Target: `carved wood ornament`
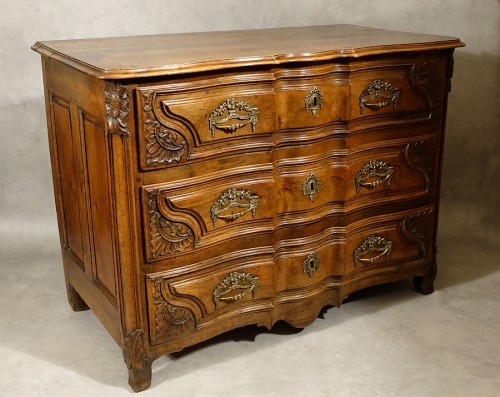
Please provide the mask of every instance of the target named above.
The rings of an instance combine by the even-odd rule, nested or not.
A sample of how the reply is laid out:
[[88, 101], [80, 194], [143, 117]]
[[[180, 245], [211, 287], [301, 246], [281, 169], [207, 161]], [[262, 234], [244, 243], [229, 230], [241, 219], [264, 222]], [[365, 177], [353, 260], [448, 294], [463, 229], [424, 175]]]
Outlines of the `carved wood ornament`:
[[121, 136], [126, 137], [130, 137], [130, 131], [127, 122], [128, 115], [130, 110], [129, 107], [129, 100], [127, 90], [127, 88], [117, 83], [107, 82], [105, 88], [105, 105], [107, 116], [107, 120], [109, 132]]

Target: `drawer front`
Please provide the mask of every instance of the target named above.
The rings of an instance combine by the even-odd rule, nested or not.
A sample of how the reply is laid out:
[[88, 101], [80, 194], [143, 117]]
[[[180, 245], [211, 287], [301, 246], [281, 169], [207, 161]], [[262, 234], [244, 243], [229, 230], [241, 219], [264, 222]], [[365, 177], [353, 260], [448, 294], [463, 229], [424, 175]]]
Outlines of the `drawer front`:
[[409, 120], [422, 121], [428, 120], [433, 121], [439, 120], [444, 105], [443, 100], [445, 91], [447, 58], [443, 56], [430, 59], [407, 61], [390, 60], [365, 64], [361, 61], [359, 65], [353, 64], [354, 71], [351, 76], [350, 120], [362, 119], [365, 124], [381, 122], [401, 123]]
[[272, 218], [274, 214], [274, 191], [273, 180], [270, 170], [266, 172], [253, 172], [245, 174], [208, 175], [202, 178], [192, 178], [165, 184], [142, 187], [143, 219], [147, 219], [144, 233], [146, 258], [150, 262], [169, 258], [195, 250], [202, 250], [207, 247], [220, 244], [220, 251], [233, 249], [226, 241], [252, 234], [272, 233]]
[[140, 162], [143, 170], [167, 167], [203, 158], [251, 150], [262, 150], [271, 148], [271, 135], [275, 129], [275, 99], [271, 77], [267, 74], [257, 75], [231, 76], [201, 80], [188, 79], [176, 81], [164, 86], [150, 86], [138, 88], [136, 94], [138, 106], [139, 142]]
[[[427, 263], [432, 259], [433, 247], [435, 211], [433, 206], [410, 212], [392, 215], [392, 220], [381, 220], [374, 218], [364, 221], [363, 226], [348, 234], [346, 245], [345, 272], [346, 277], [382, 272], [398, 271], [405, 267]], [[384, 218], [391, 218], [391, 214]]]
[[152, 274], [147, 277], [148, 309], [152, 343], [156, 344], [183, 336], [212, 324], [230, 321], [241, 326], [246, 324], [253, 313], [261, 313], [271, 310], [274, 293], [274, 268], [271, 255], [266, 258], [254, 258], [250, 261], [239, 260], [220, 264], [216, 270], [191, 273], [180, 276], [164, 274]]
[[347, 183], [345, 195], [347, 202], [357, 206], [365, 204], [370, 205], [376, 199], [378, 203], [395, 200], [411, 198], [428, 194], [434, 194], [437, 186], [437, 179], [440, 143], [438, 137], [432, 136], [426, 139], [414, 141], [407, 143], [400, 143], [360, 152], [349, 157], [347, 169]]

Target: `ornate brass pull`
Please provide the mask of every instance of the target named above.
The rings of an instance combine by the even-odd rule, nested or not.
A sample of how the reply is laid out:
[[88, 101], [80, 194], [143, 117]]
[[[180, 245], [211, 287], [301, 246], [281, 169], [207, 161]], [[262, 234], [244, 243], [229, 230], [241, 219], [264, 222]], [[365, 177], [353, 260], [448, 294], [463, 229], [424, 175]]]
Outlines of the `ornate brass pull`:
[[318, 178], [312, 173], [311, 173], [308, 177], [303, 183], [302, 187], [302, 191], [304, 196], [309, 196], [310, 200], [313, 201], [313, 196], [318, 193], [319, 193], [320, 189], [320, 182]]
[[323, 100], [323, 96], [318, 88], [315, 86], [309, 93], [305, 98], [305, 107], [306, 109], [311, 111], [314, 117], [315, 116], [316, 116], [317, 111], [322, 108]]
[[[359, 262], [371, 264], [373, 263], [385, 255], [388, 259], [392, 249], [392, 242], [387, 240], [382, 237], [378, 236], [370, 235], [358, 246], [356, 248], [353, 253], [353, 258], [355, 266]], [[381, 253], [370, 258], [361, 258], [371, 252], [379, 252]]]
[[303, 262], [303, 272], [308, 274], [311, 278], [313, 274], [313, 273], [317, 271], [319, 267], [320, 263], [319, 258], [316, 252], [311, 252]]
[[258, 116], [258, 108], [253, 106], [248, 103], [238, 101], [233, 98], [230, 98], [220, 104], [219, 107], [214, 110], [209, 117], [209, 126], [212, 138], [215, 138], [215, 129], [219, 129], [228, 134], [230, 134], [243, 127], [249, 124], [252, 126], [252, 132], [255, 132]]
[[390, 83], [377, 79], [370, 83], [365, 90], [363, 90], [359, 98], [360, 113], [364, 114], [364, 108], [367, 107], [374, 110], [378, 110], [392, 103], [395, 111], [400, 99], [401, 90], [392, 86]]
[[[249, 273], [233, 272], [226, 276], [222, 282], [218, 284], [213, 292], [213, 298], [216, 309], [218, 309], [220, 301], [225, 301], [232, 302], [240, 300], [246, 295], [251, 292], [253, 298], [259, 285], [259, 280], [257, 276], [253, 276]], [[245, 291], [227, 297], [232, 291], [243, 290]]]
[[[375, 160], [371, 160], [363, 166], [357, 173], [355, 177], [355, 182], [356, 192], [358, 192], [360, 187], [373, 188], [382, 184], [386, 182], [389, 187], [391, 182], [394, 171], [394, 167], [389, 165], [388, 163]], [[369, 181], [373, 178], [380, 178], [375, 180]]]
[[[249, 212], [251, 212], [253, 217], [255, 217], [258, 201], [258, 196], [250, 191], [231, 188], [223, 193], [214, 203], [210, 209], [213, 226], [215, 227], [217, 218], [229, 222], [239, 218]], [[232, 212], [232, 208], [242, 208], [244, 211], [236, 212]]]

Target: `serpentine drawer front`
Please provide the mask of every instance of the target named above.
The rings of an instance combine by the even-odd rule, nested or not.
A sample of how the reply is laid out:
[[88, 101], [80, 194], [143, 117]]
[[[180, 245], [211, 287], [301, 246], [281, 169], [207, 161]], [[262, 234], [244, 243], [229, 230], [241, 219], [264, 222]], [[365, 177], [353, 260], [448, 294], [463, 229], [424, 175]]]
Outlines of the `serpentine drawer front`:
[[44, 42], [36, 43], [32, 48], [42, 55], [50, 150], [68, 299], [73, 310], [92, 310], [122, 349], [131, 387], [137, 392], [150, 387], [153, 360], [240, 326], [256, 324], [271, 328], [276, 321], [283, 320], [299, 328], [311, 324], [325, 305], [339, 306], [349, 293], [373, 285], [412, 277], [417, 291], [431, 294], [436, 273], [436, 227], [447, 96], [451, 88], [454, 49], [464, 45], [455, 38], [342, 25], [309, 27]]

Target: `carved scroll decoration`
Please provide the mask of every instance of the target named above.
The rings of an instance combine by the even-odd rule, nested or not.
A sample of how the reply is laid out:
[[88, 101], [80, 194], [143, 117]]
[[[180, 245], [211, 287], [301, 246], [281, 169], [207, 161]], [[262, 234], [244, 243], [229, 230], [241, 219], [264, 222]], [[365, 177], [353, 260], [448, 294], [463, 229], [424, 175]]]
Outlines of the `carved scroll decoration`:
[[154, 113], [153, 103], [155, 94], [154, 90], [142, 93], [144, 100], [143, 110], [144, 112], [144, 124], [146, 139], [146, 163], [149, 165], [170, 163], [174, 162], [179, 162], [184, 154], [187, 146], [186, 142], [180, 134], [172, 129], [166, 128], [158, 121]]
[[[369, 235], [359, 246], [357, 246], [353, 253], [353, 260], [355, 265], [359, 262], [370, 264], [375, 262], [384, 256], [388, 259], [392, 249], [392, 242], [380, 236]], [[364, 258], [362, 257], [372, 252], [379, 252], [381, 253], [370, 258]]]
[[320, 261], [318, 256], [316, 252], [311, 252], [303, 262], [303, 273], [307, 273], [310, 277], [318, 270], [320, 265]]
[[129, 371], [140, 371], [145, 368], [150, 366], [150, 360], [146, 357], [146, 353], [144, 348], [142, 335], [144, 331], [142, 329], [138, 329], [130, 334], [124, 338], [123, 357]]
[[[215, 201], [210, 210], [213, 226], [215, 227], [217, 219], [225, 220], [227, 223], [235, 220], [250, 212], [252, 213], [252, 217], [255, 217], [258, 203], [258, 195], [246, 190], [231, 188], [226, 191]], [[237, 212], [232, 212], [232, 208], [241, 208], [244, 210]]]
[[157, 342], [174, 339], [194, 330], [196, 325], [195, 319], [193, 314], [189, 309], [172, 305], [165, 298], [162, 292], [162, 281], [154, 281], [154, 291], [155, 321], [155, 341]]
[[411, 73], [413, 85], [416, 89], [418, 91], [424, 94], [428, 102], [430, 108], [434, 109], [438, 107], [439, 101], [442, 97], [440, 93], [445, 83], [444, 69], [441, 60], [430, 60], [424, 62], [415, 64], [411, 69]]
[[410, 168], [422, 174], [425, 181], [425, 191], [431, 191], [434, 185], [435, 171], [435, 165], [437, 150], [437, 146], [438, 142], [436, 137], [431, 139], [421, 140], [407, 144], [404, 150], [404, 157], [406, 162]]
[[150, 223], [150, 231], [151, 235], [150, 240], [151, 253], [154, 258], [164, 257], [177, 252], [182, 252], [189, 248], [194, 246], [194, 236], [193, 232], [187, 225], [169, 220], [162, 215], [158, 210], [157, 205], [157, 191], [149, 195], [148, 200]]
[[[356, 193], [358, 193], [360, 187], [364, 187], [370, 189], [385, 183], [390, 187], [391, 180], [394, 173], [394, 167], [389, 165], [388, 163], [376, 160], [371, 160], [363, 166], [357, 173], [355, 177], [355, 181]], [[379, 178], [375, 180], [371, 180], [374, 178]]]
[[[221, 301], [230, 302], [234, 302], [240, 300], [249, 293], [252, 293], [252, 297], [255, 297], [256, 290], [259, 286], [259, 278], [248, 273], [242, 272], [233, 272], [224, 278], [222, 282], [217, 285], [213, 292], [213, 299], [217, 310]], [[244, 291], [231, 295], [230, 294], [234, 291], [239, 291], [242, 290]]]
[[[216, 129], [223, 131], [227, 134], [231, 134], [237, 130], [244, 127], [249, 124], [252, 126], [252, 132], [255, 132], [258, 116], [258, 108], [253, 106], [248, 103], [239, 101], [233, 98], [230, 98], [220, 104], [219, 107], [214, 110], [209, 117], [209, 126], [211, 133], [211, 137], [214, 138]], [[230, 123], [236, 120], [236, 123]]]
[[107, 82], [105, 86], [105, 105], [107, 117], [107, 121], [109, 132], [124, 137], [130, 137], [130, 131], [127, 122], [128, 115], [130, 110], [129, 107], [129, 101], [127, 88], [117, 83]]
[[323, 100], [323, 96], [320, 90], [316, 86], [311, 89], [311, 90], [305, 98], [305, 107], [306, 109], [311, 111], [314, 117], [315, 116], [316, 116], [317, 111], [322, 108]]
[[311, 173], [308, 177], [303, 183], [302, 188], [302, 192], [304, 196], [308, 196], [309, 197], [311, 201], [313, 201], [313, 197], [314, 195], [319, 193], [320, 189], [320, 182], [319, 180], [314, 173]]
[[401, 90], [391, 85], [390, 83], [377, 79], [370, 83], [365, 90], [363, 90], [359, 98], [360, 113], [363, 114], [365, 106], [373, 110], [378, 110], [391, 104], [393, 105], [394, 110], [396, 110], [401, 96]]
[[425, 257], [432, 243], [432, 238], [433, 226], [431, 222], [433, 218], [433, 214], [434, 210], [432, 208], [407, 217], [405, 217], [401, 222], [401, 230], [404, 237], [409, 240], [417, 242], [420, 245], [421, 255], [423, 259]]

